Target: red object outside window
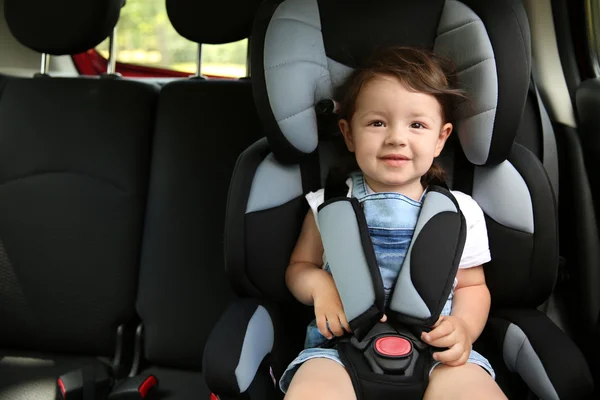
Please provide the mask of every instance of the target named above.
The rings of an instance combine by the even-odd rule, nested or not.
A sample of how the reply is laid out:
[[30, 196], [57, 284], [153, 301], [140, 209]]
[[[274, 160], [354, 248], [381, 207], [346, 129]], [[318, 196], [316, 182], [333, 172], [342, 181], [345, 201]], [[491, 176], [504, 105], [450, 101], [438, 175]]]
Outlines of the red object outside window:
[[[116, 72], [121, 74], [124, 77], [149, 78], [183, 78], [188, 77], [193, 74], [186, 72], [177, 71], [169, 69], [144, 66], [117, 62], [116, 65]], [[78, 71], [82, 75], [95, 76], [100, 75], [106, 72], [108, 61], [99, 53], [95, 49], [91, 49], [86, 52], [71, 56]], [[208, 78], [237, 79], [236, 78], [208, 75], [204, 75]]]

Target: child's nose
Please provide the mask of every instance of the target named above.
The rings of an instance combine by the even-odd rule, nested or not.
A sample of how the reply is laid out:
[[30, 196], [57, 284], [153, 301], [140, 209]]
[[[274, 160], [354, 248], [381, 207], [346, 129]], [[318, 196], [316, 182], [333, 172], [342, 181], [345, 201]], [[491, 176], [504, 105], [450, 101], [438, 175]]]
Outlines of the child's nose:
[[406, 144], [407, 136], [405, 130], [406, 129], [398, 128], [393, 128], [395, 129], [390, 129], [385, 143], [387, 145], [394, 145], [392, 146], [404, 145]]

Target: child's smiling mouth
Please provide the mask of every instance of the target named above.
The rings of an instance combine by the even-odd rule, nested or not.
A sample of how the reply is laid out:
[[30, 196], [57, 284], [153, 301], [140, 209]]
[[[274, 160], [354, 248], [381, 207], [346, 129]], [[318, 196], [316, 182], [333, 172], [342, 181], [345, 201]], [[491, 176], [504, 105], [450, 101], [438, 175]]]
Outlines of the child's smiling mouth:
[[390, 166], [394, 167], [398, 167], [404, 165], [410, 161], [410, 160], [411, 159], [404, 155], [400, 154], [387, 154], [389, 155], [381, 156], [380, 158], [383, 162]]

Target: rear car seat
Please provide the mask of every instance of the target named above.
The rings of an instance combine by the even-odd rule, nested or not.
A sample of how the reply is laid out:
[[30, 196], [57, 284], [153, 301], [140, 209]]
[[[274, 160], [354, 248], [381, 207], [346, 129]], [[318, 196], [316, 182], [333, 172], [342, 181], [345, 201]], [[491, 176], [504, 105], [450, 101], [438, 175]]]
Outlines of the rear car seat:
[[4, 87], [8, 81], [10, 77], [3, 75], [0, 74], [0, 98], [1, 98], [3, 91]]
[[[192, 78], [165, 84], [160, 93], [153, 149], [151, 176], [141, 264], [137, 309], [143, 323], [143, 361], [139, 373], [153, 373], [159, 380], [159, 399], [208, 399], [209, 394], [200, 372], [203, 349], [210, 330], [232, 297], [223, 269], [223, 231], [227, 190], [237, 157], [242, 151], [259, 138], [260, 130], [249, 80], [211, 80]], [[248, 36], [257, 1], [246, 1], [206, 4], [191, 0], [167, 0], [167, 11], [173, 25], [180, 34], [197, 43], [219, 44], [240, 40]]]
[[[117, 361], [118, 330], [134, 317], [137, 279], [150, 158], [151, 137], [158, 89], [149, 85], [110, 77], [95, 79], [38, 77], [32, 78], [11, 78], [6, 82], [0, 105], [0, 399], [55, 399], [57, 375], [87, 364], [108, 365]], [[39, 52], [61, 55], [78, 53], [95, 46], [109, 35], [117, 21], [123, 0], [65, 0], [49, 2], [34, 0], [4, 0], [5, 17], [12, 33], [22, 44]]]

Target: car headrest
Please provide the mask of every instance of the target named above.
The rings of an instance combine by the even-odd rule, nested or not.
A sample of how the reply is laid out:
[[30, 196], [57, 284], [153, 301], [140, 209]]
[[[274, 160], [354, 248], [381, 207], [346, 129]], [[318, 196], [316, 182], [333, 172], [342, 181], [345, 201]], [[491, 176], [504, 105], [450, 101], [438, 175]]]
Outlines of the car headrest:
[[51, 1], [29, 0], [3, 0], [5, 19], [12, 34], [21, 44], [38, 52], [56, 55], [65, 55], [81, 53], [95, 47], [110, 35], [118, 20], [120, 11], [126, 0], [57, 0]]
[[413, 46], [424, 48], [451, 59], [456, 65], [459, 84], [471, 101], [459, 106], [455, 128], [467, 158], [475, 165], [495, 165], [505, 160], [513, 143], [523, 110], [529, 85], [531, 56], [529, 27], [525, 11], [519, 0], [379, 0], [349, 2], [345, 0], [286, 0], [282, 2], [266, 2], [257, 15], [252, 36], [252, 65], [255, 99], [273, 154], [283, 163], [296, 163], [316, 149], [318, 143], [317, 120], [314, 106], [322, 99], [331, 99], [335, 90], [356, 67], [378, 47], [390, 45]]
[[261, 0], [222, 1], [174, 0], [167, 0], [166, 5], [168, 16], [175, 30], [184, 37], [196, 43], [215, 44], [222, 44], [242, 40], [250, 35], [252, 27], [252, 22]]

